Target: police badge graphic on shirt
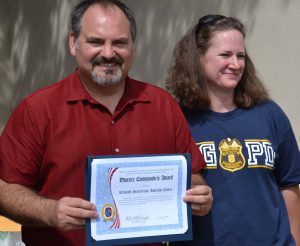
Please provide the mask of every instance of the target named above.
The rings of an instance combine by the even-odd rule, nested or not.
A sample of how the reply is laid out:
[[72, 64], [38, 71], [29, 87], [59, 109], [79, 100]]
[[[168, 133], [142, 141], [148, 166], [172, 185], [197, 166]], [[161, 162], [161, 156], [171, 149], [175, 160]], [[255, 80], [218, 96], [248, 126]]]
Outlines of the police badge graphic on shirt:
[[240, 142], [236, 138], [232, 139], [231, 138], [227, 138], [227, 139], [222, 140], [219, 145], [220, 156], [219, 163], [220, 161], [220, 166], [224, 169], [231, 172], [234, 172], [241, 169], [245, 166], [245, 160], [244, 156], [242, 152], [242, 146]]

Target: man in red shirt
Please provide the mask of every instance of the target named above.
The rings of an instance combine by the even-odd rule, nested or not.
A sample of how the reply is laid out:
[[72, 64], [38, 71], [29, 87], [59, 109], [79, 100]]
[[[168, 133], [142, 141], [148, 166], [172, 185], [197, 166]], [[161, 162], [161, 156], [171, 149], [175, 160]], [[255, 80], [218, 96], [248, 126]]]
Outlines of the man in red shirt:
[[[192, 171], [197, 174], [204, 165], [203, 159], [191, 137], [187, 123], [177, 104], [170, 95], [158, 87], [134, 80], [127, 76], [134, 57], [134, 45], [136, 34], [136, 24], [130, 9], [118, 0], [85, 0], [77, 5], [72, 14], [72, 30], [69, 37], [71, 54], [76, 58], [78, 69], [66, 78], [25, 98], [20, 104], [9, 120], [0, 138], [0, 211], [6, 216], [22, 224], [22, 238], [26, 245], [85, 245], [85, 234], [84, 230], [85, 220], [99, 217], [95, 205], [84, 199], [84, 176], [86, 157], [90, 155], [110, 155], [192, 153]], [[184, 200], [192, 203], [193, 214], [202, 215], [209, 213], [212, 201], [211, 190], [204, 182], [200, 175], [196, 174], [193, 177], [194, 187], [188, 190]]]

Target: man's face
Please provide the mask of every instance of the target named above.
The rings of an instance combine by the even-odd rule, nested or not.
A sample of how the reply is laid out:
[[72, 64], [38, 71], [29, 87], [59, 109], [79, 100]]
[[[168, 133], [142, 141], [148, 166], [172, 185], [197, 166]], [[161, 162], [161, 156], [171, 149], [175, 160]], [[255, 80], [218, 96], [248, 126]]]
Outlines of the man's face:
[[103, 8], [101, 5], [95, 4], [88, 8], [83, 17], [81, 23], [82, 25], [80, 34], [76, 41], [73, 33], [70, 34], [70, 40], [71, 54], [76, 57], [79, 72], [83, 80], [86, 82], [92, 81], [102, 86], [112, 86], [124, 82], [133, 61], [134, 55], [134, 44], [132, 39], [128, 20], [122, 11], [116, 7]]

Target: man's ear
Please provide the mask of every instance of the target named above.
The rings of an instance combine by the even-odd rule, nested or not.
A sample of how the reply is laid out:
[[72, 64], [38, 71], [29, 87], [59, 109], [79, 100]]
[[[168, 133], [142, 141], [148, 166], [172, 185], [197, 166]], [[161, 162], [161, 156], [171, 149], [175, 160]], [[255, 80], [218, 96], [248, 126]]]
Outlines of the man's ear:
[[76, 54], [76, 40], [75, 35], [73, 31], [71, 31], [69, 35], [69, 46], [71, 55], [75, 56]]

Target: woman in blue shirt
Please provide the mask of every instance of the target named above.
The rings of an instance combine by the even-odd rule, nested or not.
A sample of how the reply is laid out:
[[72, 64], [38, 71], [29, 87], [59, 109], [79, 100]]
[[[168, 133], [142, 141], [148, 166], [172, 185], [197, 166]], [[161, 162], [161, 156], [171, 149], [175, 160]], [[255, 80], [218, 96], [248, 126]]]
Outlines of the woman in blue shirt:
[[194, 240], [190, 242], [181, 242], [177, 245], [226, 246], [244, 245], [269, 246], [300, 245], [300, 194], [299, 190], [300, 176], [300, 158], [298, 146], [290, 123], [286, 115], [278, 105], [270, 99], [262, 83], [256, 75], [255, 68], [245, 48], [245, 30], [243, 24], [237, 19], [220, 15], [208, 15], [201, 18], [198, 23], [181, 39], [175, 48], [173, 56], [173, 60], [168, 73], [167, 88], [180, 103], [189, 122], [193, 137], [200, 149], [206, 161], [207, 165], [203, 175], [209, 186], [213, 189], [214, 201], [211, 212], [207, 215], [202, 217], [193, 217]]

